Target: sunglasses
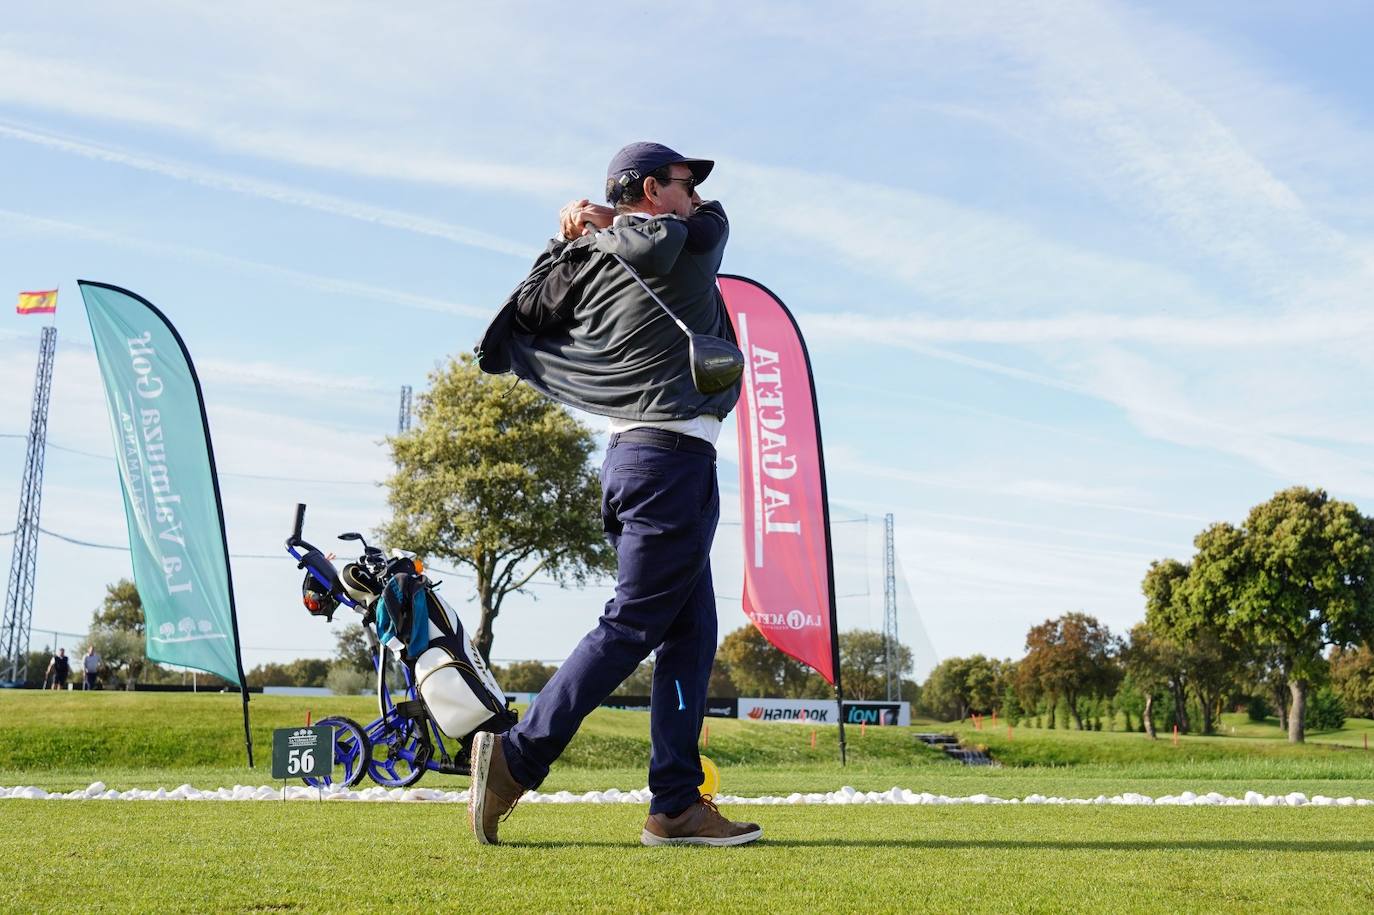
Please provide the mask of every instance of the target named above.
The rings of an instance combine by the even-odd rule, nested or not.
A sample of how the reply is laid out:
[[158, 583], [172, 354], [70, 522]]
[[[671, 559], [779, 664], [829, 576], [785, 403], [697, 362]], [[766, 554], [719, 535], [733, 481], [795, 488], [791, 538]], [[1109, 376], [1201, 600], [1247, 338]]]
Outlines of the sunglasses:
[[689, 196], [693, 193], [696, 183], [696, 178], [693, 176], [683, 178], [677, 177], [669, 177], [661, 179], [661, 183], [668, 183], [679, 182], [684, 185], [684, 189]]

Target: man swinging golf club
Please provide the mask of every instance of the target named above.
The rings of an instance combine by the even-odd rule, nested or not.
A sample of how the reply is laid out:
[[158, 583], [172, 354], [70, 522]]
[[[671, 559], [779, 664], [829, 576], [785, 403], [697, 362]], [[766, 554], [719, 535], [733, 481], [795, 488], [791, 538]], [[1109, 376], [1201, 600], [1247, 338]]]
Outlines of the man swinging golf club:
[[578, 199], [560, 211], [560, 236], [553, 240], [492, 323], [478, 348], [480, 367], [491, 374], [512, 371], [544, 394], [571, 406], [610, 418], [611, 435], [602, 469], [602, 519], [618, 557], [618, 584], [598, 623], [535, 698], [523, 720], [504, 735], [478, 734], [473, 745], [469, 815], [479, 842], [496, 844], [499, 824], [524, 792], [540, 785], [583, 721], [655, 649], [651, 708], [650, 809], [640, 840], [645, 844], [740, 845], [761, 837], [759, 825], [729, 821], [698, 789], [704, 779], [697, 746], [718, 635], [709, 554], [719, 515], [714, 446], [723, 420], [737, 403], [742, 362], [715, 282], [729, 231], [724, 209], [695, 193], [712, 169], [713, 161], [687, 158], [658, 143], [637, 142], [620, 149], [610, 164], [605, 187], [609, 208]]

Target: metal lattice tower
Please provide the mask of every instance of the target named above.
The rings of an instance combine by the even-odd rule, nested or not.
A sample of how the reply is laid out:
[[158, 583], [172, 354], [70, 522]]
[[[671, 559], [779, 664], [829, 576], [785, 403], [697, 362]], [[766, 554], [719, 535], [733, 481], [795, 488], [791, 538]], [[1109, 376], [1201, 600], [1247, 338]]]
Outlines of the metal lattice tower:
[[412, 404], [412, 388], [409, 384], [401, 386], [398, 425], [398, 435], [407, 431], [411, 428]]
[[55, 351], [56, 327], [47, 325], [42, 332], [25, 467], [21, 488], [17, 522], [15, 528], [12, 559], [2, 627], [0, 625], [0, 680], [20, 684], [26, 680], [31, 629], [47, 425]]
[[894, 515], [889, 513], [884, 516], [884, 571], [885, 575], [884, 590], [884, 658], [886, 674], [886, 697], [888, 701], [899, 701], [901, 694], [901, 672], [898, 668], [899, 648], [897, 610], [894, 535]]

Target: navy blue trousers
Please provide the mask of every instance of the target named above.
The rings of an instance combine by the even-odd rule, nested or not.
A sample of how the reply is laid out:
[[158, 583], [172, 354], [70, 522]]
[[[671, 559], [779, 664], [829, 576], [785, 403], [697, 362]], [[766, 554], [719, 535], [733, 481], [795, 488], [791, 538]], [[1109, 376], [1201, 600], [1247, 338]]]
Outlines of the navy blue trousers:
[[635, 430], [631, 436], [656, 442], [629, 442], [613, 436], [602, 467], [602, 516], [607, 537], [616, 550], [619, 564], [616, 590], [594, 630], [587, 634], [533, 701], [525, 717], [509, 731], [503, 743], [511, 775], [528, 788], [538, 787], [588, 714], [600, 705], [653, 650], [656, 654], [650, 713], [651, 747], [649, 783], [653, 796], [649, 812], [675, 814], [696, 802], [703, 776], [697, 744], [704, 716], [708, 681], [716, 649], [717, 623], [709, 554], [720, 513], [714, 454], [675, 449], [680, 436], [660, 431]]

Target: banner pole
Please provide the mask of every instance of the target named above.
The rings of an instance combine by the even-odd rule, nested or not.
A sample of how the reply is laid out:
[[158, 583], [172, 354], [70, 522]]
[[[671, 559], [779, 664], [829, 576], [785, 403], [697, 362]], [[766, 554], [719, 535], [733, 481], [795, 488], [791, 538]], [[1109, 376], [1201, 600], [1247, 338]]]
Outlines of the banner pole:
[[199, 405], [212, 487], [219, 523], [224, 561], [230, 619], [234, 640], [235, 660], [241, 695], [246, 754], [249, 769], [255, 768], [250, 723], [248, 686], [243, 668], [241, 638], [237, 621], [236, 603], [225, 519], [215, 456], [201, 384], [187, 348], [178, 331], [162, 313], [145, 300], [145, 302], [162, 320], [180, 347], [193, 383]]
[[224, 560], [230, 620], [234, 640], [235, 660], [241, 695], [246, 754], [249, 769], [255, 768], [250, 724], [248, 687], [243, 669], [241, 639], [238, 625], [232, 571], [222, 499], [218, 478], [217, 466], [201, 384], [187, 348], [178, 331], [162, 313], [145, 300], [145, 304], [161, 319], [180, 347], [193, 383], [199, 405], [211, 481], [216, 509], [218, 516]]
[[[838, 731], [840, 758], [842, 767], [847, 766], [847, 749], [845, 733], [845, 717], [843, 703], [843, 696], [835, 594], [833, 572], [833, 560], [828, 555], [829, 572], [833, 667], [835, 675], [834, 686], [838, 712]], [[830, 538], [828, 509], [826, 515], [826, 537], [828, 554]], [[824, 481], [822, 485], [824, 492]]]
[[[841, 767], [847, 766], [847, 749], [844, 725], [843, 695], [832, 540], [823, 444], [818, 401], [816, 397], [814, 377], [810, 370], [810, 359], [804, 341], [797, 327], [797, 335], [806, 358], [814, 412], [821, 495], [821, 503], [826, 554], [826, 568], [830, 619], [832, 659], [834, 676], [834, 685], [838, 715], [838, 733]], [[783, 306], [785, 312], [792, 319], [790, 312]]]
[[823, 442], [818, 402], [808, 349], [795, 319], [780, 299], [774, 297], [794, 327], [806, 364], [813, 408], [821, 497], [821, 505], [825, 546], [833, 673], [838, 716], [838, 733], [841, 767], [847, 766], [847, 748], [844, 725], [843, 695], [832, 538]]
[[[221, 538], [223, 548], [231, 625], [234, 638], [235, 658], [241, 694], [246, 754], [249, 769], [255, 769], [249, 711], [249, 692], [243, 667], [241, 641], [238, 625], [232, 575], [223, 508], [214, 454], [198, 378], [192, 365], [190, 370], [195, 383], [197, 394], [201, 399], [201, 410], [208, 456], [216, 506], [219, 514]], [[187, 360], [190, 367], [189, 354]]]
[[[245, 737], [245, 741], [248, 764], [249, 769], [255, 768], [254, 763], [252, 742], [249, 718], [249, 711], [248, 704], [249, 700], [246, 681], [241, 684], [242, 708]], [[239, 677], [243, 677], [242, 672]]]

